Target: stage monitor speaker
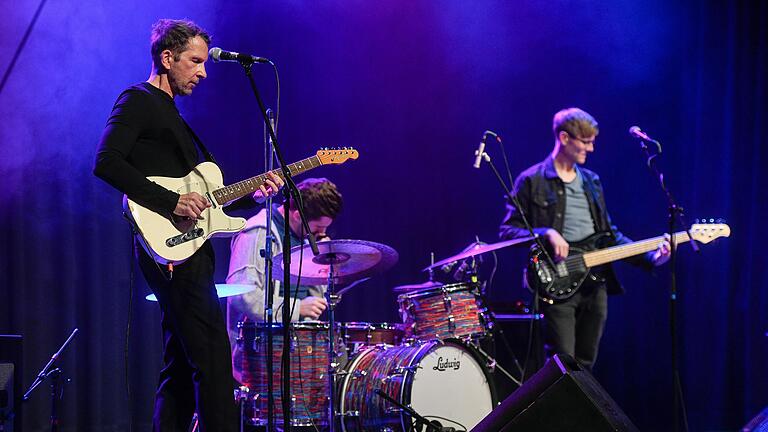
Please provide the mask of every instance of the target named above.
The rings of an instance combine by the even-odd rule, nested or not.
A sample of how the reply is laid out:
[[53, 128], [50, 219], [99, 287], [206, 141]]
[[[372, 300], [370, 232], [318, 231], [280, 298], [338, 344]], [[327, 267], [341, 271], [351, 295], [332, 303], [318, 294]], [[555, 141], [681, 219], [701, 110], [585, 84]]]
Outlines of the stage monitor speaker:
[[758, 414], [746, 425], [740, 430], [743, 432], [768, 432], [768, 408], [766, 408]]
[[587, 370], [583, 369], [574, 359], [566, 355], [554, 355], [544, 366], [475, 427], [471, 432], [498, 432], [535, 431], [539, 432], [588, 430], [592, 432], [611, 431], [639, 431], [629, 419]]
[[0, 431], [22, 431], [21, 399], [22, 395], [21, 381], [22, 379], [22, 337], [17, 335], [0, 335]]

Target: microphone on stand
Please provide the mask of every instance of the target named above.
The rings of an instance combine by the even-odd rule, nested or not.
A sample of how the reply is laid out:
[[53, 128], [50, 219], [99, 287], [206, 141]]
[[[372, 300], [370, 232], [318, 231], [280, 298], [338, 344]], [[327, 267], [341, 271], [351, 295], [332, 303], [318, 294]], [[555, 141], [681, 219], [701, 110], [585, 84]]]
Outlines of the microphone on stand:
[[647, 141], [655, 143], [659, 142], [652, 138], [644, 132], [637, 126], [632, 126], [629, 130], [629, 134], [636, 138]]
[[[661, 145], [657, 140], [652, 138], [647, 134], [641, 130], [639, 126], [633, 126], [629, 128], [629, 134], [634, 137], [643, 141], [651, 142], [651, 143], [655, 144], [660, 154], [662, 150]], [[645, 146], [643, 143], [643, 147]]]
[[231, 51], [225, 51], [218, 47], [214, 47], [209, 50], [209, 56], [216, 62], [224, 61], [254, 63], [272, 63], [269, 59]]
[[487, 158], [487, 155], [485, 155], [485, 151], [486, 139], [488, 135], [492, 136], [501, 144], [501, 138], [495, 133], [487, 129], [483, 134], [482, 139], [477, 151], [475, 153], [475, 159], [473, 167], [479, 169], [481, 162], [483, 158]]
[[478, 148], [475, 153], [475, 160], [473, 164], [473, 168], [479, 169], [480, 167], [481, 162], [485, 153], [486, 137], [487, 135], [484, 133], [481, 141]]

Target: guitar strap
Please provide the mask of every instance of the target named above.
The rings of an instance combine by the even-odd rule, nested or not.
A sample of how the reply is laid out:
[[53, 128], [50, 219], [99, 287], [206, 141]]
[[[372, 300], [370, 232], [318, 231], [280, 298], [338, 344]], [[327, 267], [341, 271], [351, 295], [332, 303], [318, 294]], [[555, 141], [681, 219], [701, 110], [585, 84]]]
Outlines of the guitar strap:
[[216, 161], [212, 154], [210, 153], [200, 139], [188, 124], [184, 118], [180, 116], [184, 125], [192, 137], [194, 142], [197, 146], [206, 159], [206, 160], [211, 162], [216, 163]]
[[[603, 226], [607, 224], [607, 220], [603, 220], [606, 213], [604, 209], [602, 209], [600, 204], [598, 200], [598, 197], [591, 179], [584, 175], [583, 171], [579, 170], [579, 174], [582, 178], [582, 184], [587, 188], [590, 199], [589, 200], [597, 213], [592, 217], [596, 219], [595, 222], [595, 227], [596, 231], [603, 231]], [[610, 230], [610, 225], [607, 229]]]

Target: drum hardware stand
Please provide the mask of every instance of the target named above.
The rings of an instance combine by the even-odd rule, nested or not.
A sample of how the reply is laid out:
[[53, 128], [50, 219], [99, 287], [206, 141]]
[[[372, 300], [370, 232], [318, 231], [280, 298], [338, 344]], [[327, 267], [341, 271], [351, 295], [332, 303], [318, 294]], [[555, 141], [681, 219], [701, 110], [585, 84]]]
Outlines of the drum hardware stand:
[[426, 426], [427, 431], [440, 432], [452, 432], [456, 430], [451, 427], [446, 427], [438, 426], [419, 414], [412, 408], [406, 405], [404, 405], [392, 398], [383, 391], [379, 389], [372, 390], [375, 394], [393, 404], [405, 413], [415, 420], [416, 424], [414, 425], [413, 429], [417, 431], [421, 431], [422, 427]]
[[[51, 382], [51, 408], [50, 421], [51, 431], [55, 432], [59, 430], [59, 421], [57, 407], [57, 400], [63, 399], [63, 387], [60, 381], [63, 371], [58, 367], [54, 367], [57, 361], [64, 350], [69, 344], [80, 329], [75, 328], [57, 352], [53, 354], [50, 360], [38, 374], [35, 380], [23, 396], [22, 400], [25, 401], [29, 400], [31, 394], [46, 378], [50, 378]], [[65, 377], [63, 384], [71, 382], [71, 379]]]
[[336, 395], [336, 391], [335, 387], [336, 381], [335, 363], [336, 355], [335, 309], [341, 298], [335, 291], [334, 268], [334, 263], [340, 258], [334, 253], [327, 254], [327, 260], [329, 265], [328, 282], [328, 287], [326, 291], [326, 295], [328, 304], [328, 322], [329, 320], [328, 353], [329, 361], [328, 368], [329, 396], [328, 419], [328, 432], [335, 432], [336, 410], [335, 411]]
[[241, 386], [235, 390], [235, 399], [237, 400], [239, 409], [240, 417], [239, 428], [240, 432], [244, 432], [244, 422], [245, 408], [245, 404], [248, 399], [250, 389], [246, 386]]
[[[290, 212], [290, 196], [295, 197], [303, 228], [308, 235], [313, 254], [318, 256], [319, 252], [317, 247], [316, 240], [310, 229], [303, 207], [300, 193], [295, 183], [292, 179], [290, 171], [284, 158], [274, 130], [252, 74], [253, 59], [243, 59], [239, 61], [243, 68], [257, 102], [265, 127], [273, 146], [274, 154], [279, 162], [285, 186], [283, 190], [285, 198], [283, 206], [286, 219], [286, 226], [283, 244], [284, 294], [283, 298], [282, 319], [284, 335], [283, 344], [283, 376], [282, 391], [283, 425], [284, 431], [291, 431], [291, 416], [290, 401], [286, 396], [290, 394], [290, 346], [289, 333], [291, 316], [290, 293], [290, 252], [291, 248], [290, 235], [290, 226], [287, 222]], [[275, 64], [269, 61], [272, 66], [277, 70]]]
[[[265, 201], [266, 215], [265, 229], [266, 231], [265, 248], [262, 252], [265, 263], [265, 276], [264, 280], [267, 286], [265, 291], [265, 314], [267, 345], [267, 353], [266, 360], [268, 397], [267, 406], [267, 432], [275, 431], [274, 410], [274, 385], [273, 372], [274, 368], [273, 359], [274, 346], [273, 339], [273, 332], [274, 312], [273, 308], [274, 294], [273, 266], [272, 259], [273, 255], [272, 246], [274, 239], [272, 234], [273, 200], [269, 195]], [[274, 150], [273, 142], [269, 134], [265, 122], [264, 129], [265, 139], [264, 146], [265, 173], [273, 170]], [[274, 130], [275, 122], [274, 115], [271, 109], [267, 109], [267, 115], [270, 127]], [[239, 399], [241, 408], [240, 425], [241, 432], [243, 431], [243, 401]], [[286, 223], [286, 227], [290, 226]]]
[[[672, 430], [679, 431], [680, 421], [680, 413], [682, 409], [682, 418], [684, 430], [688, 431], [688, 423], [680, 376], [678, 357], [677, 303], [676, 263], [677, 259], [677, 249], [674, 235], [676, 222], [684, 229], [690, 239], [691, 248], [696, 252], [701, 251], [683, 218], [684, 212], [682, 207], [677, 204], [671, 192], [667, 187], [664, 181], [664, 175], [655, 163], [655, 159], [662, 153], [662, 145], [646, 135], [640, 139], [641, 147], [647, 158], [646, 164], [651, 174], [655, 175], [668, 202], [668, 222], [670, 238], [670, 286], [669, 309], [671, 344], [671, 364], [673, 384], [673, 417], [674, 425]], [[656, 147], [656, 151], [652, 153], [646, 143], [653, 143]], [[630, 128], [631, 135], [636, 136], [632, 131], [636, 126]]]
[[517, 379], [509, 372], [500, 365], [498, 364], [496, 360], [487, 353], [477, 344], [473, 341], [468, 338], [464, 342], [468, 345], [474, 348], [488, 363], [488, 367], [492, 372], [496, 369], [500, 370], [506, 377], [519, 386], [523, 386], [521, 380]]

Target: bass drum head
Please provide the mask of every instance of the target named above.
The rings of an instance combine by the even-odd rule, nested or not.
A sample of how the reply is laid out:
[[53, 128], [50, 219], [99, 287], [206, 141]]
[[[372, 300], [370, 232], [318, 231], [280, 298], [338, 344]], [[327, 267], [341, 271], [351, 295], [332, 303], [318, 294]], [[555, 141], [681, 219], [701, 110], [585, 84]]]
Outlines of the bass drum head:
[[347, 373], [340, 388], [339, 409], [342, 421], [341, 427], [344, 432], [379, 431], [411, 431], [410, 417], [401, 413], [394, 405], [375, 394], [374, 390], [381, 390], [402, 404], [410, 406], [427, 419], [438, 421], [444, 427], [470, 430], [492, 411], [495, 405], [495, 393], [489, 375], [472, 350], [459, 341], [448, 340], [443, 342], [434, 341], [396, 346], [373, 346], [362, 350], [349, 362], [346, 369]]
[[416, 412], [430, 420], [437, 420], [445, 427], [470, 430], [494, 409], [493, 393], [489, 377], [484, 368], [467, 348], [456, 343], [449, 342], [444, 344], [435, 344], [419, 362], [419, 367], [410, 386], [410, 405]]

